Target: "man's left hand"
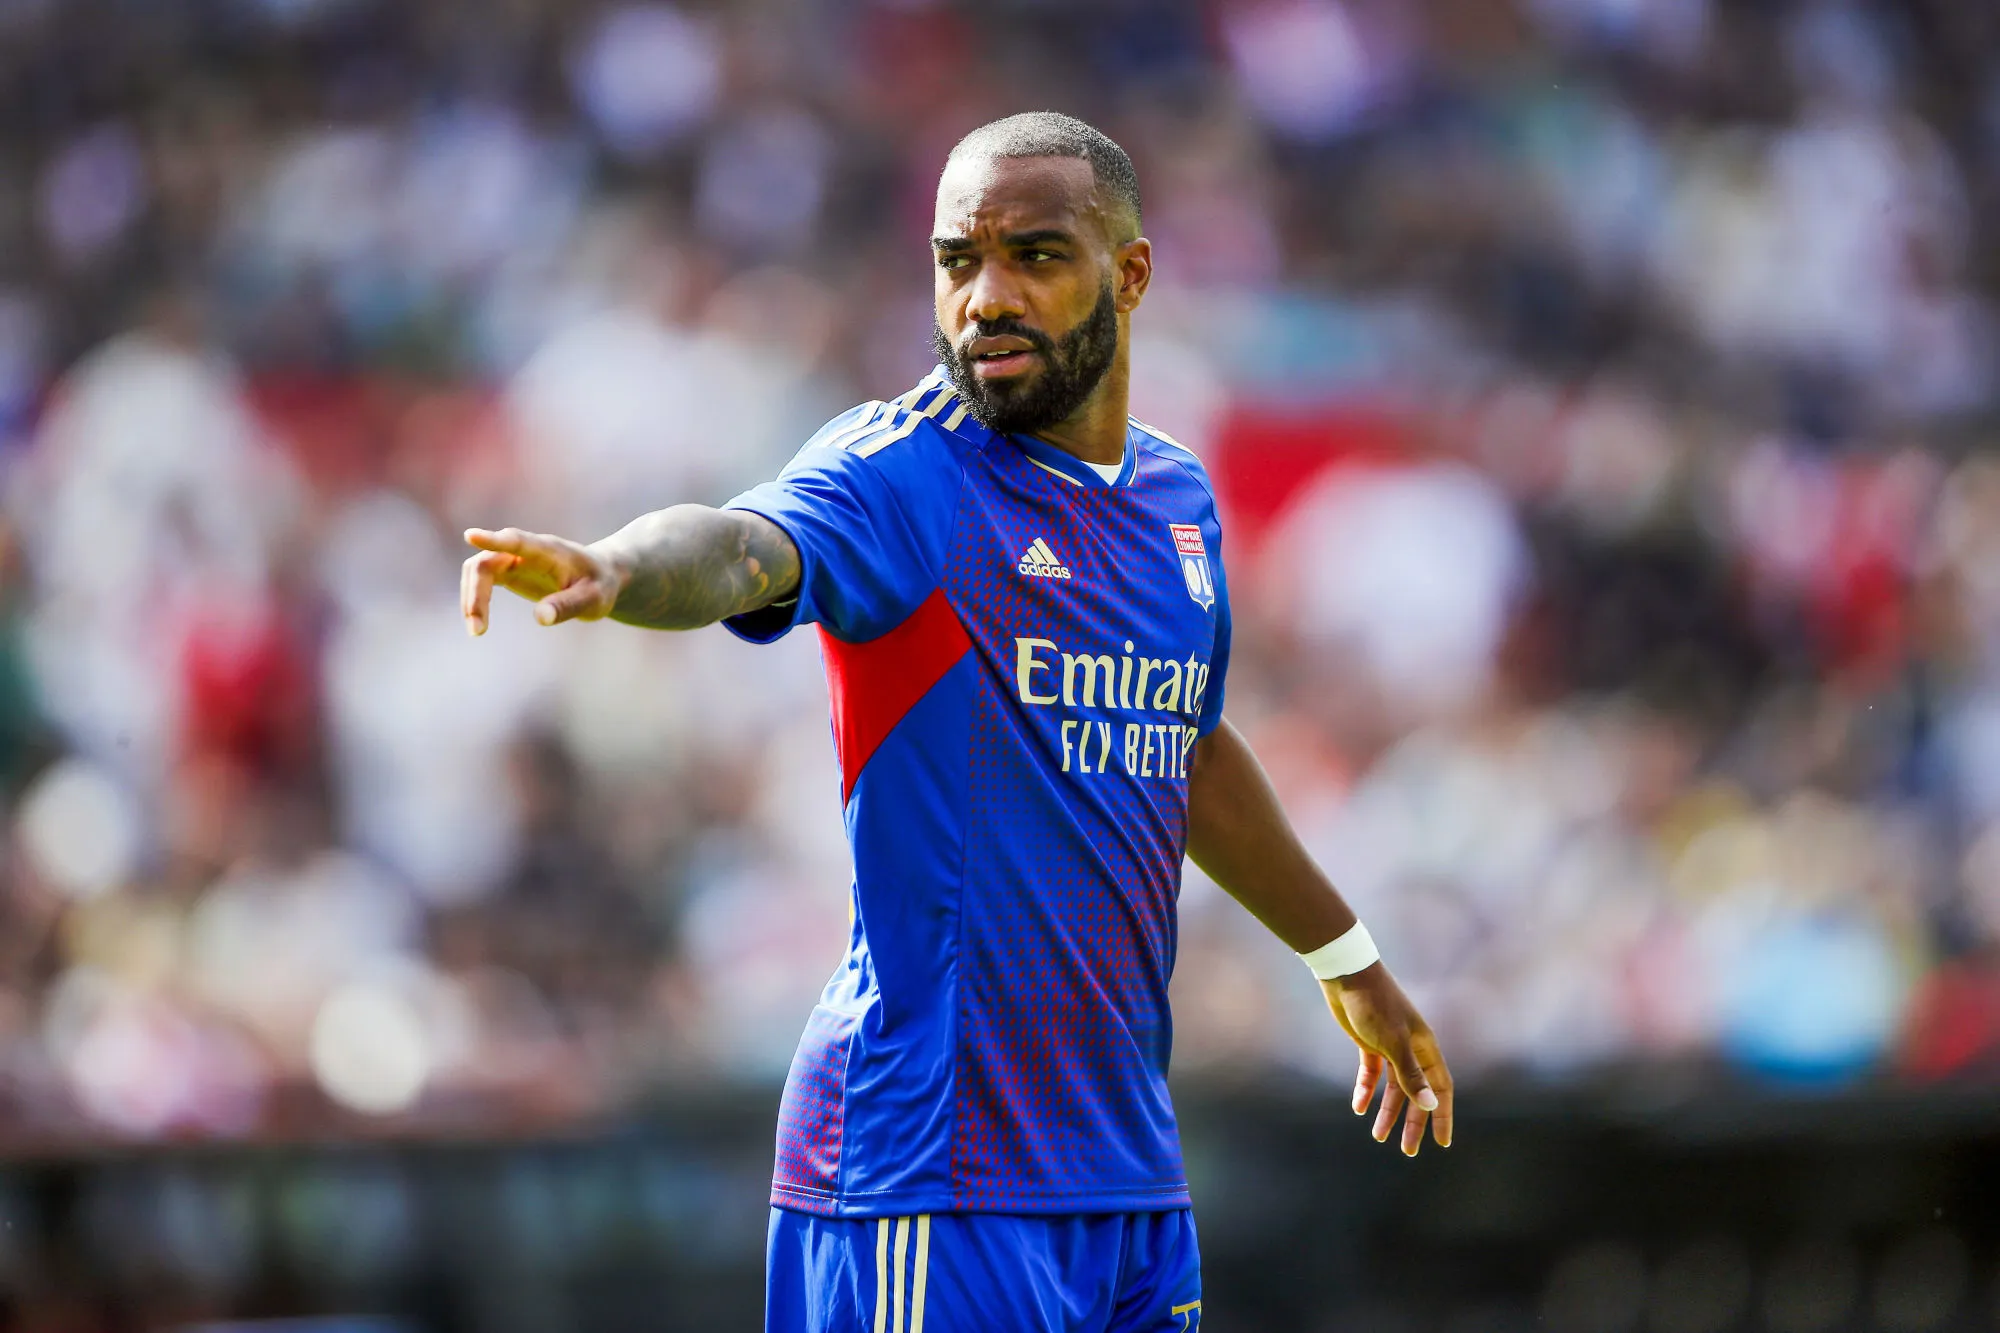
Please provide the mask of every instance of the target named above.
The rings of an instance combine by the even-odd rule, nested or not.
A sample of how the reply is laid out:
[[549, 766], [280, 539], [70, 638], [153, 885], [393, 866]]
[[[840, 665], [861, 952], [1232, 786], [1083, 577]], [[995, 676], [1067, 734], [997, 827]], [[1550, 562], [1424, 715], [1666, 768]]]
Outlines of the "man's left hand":
[[1400, 1147], [1407, 1156], [1415, 1156], [1422, 1142], [1426, 1120], [1439, 1147], [1450, 1147], [1453, 1123], [1453, 1081], [1431, 1030], [1383, 964], [1378, 962], [1357, 973], [1321, 982], [1332, 1012], [1361, 1053], [1353, 1100], [1355, 1114], [1365, 1115], [1379, 1088], [1382, 1095], [1372, 1132], [1377, 1141], [1386, 1143], [1400, 1113], [1404, 1117]]

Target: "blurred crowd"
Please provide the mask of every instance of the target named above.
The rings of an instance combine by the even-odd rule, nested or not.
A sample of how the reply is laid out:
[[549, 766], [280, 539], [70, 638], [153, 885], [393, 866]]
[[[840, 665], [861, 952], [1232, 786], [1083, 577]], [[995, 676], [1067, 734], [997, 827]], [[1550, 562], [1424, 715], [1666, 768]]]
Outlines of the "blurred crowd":
[[[845, 939], [847, 865], [816, 648], [588, 625], [541, 631], [516, 602], [474, 643], [455, 614], [459, 529], [514, 524], [594, 539], [649, 507], [721, 499], [773, 471], [824, 418], [908, 386], [928, 367], [929, 194], [950, 143], [993, 116], [1050, 105], [1101, 124], [1138, 162], [1159, 278], [1135, 325], [1135, 410], [1205, 456], [1222, 490], [1239, 637], [1228, 697], [1300, 825], [1433, 1019], [1462, 1077], [1576, 1078], [1631, 1066], [1819, 1085], [2000, 1075], [2000, 468], [1992, 236], [2000, 218], [2000, 12], [1945, 0], [1138, 0], [607, 2], [595, 0], [8, 0], [0, 10], [0, 1131], [14, 1139], [526, 1126], [604, 1115], [691, 1080], [775, 1077]], [[1300, 1068], [1344, 1077], [1351, 1059], [1302, 968], [1191, 870], [1176, 986], [1180, 1068], [1222, 1079]]]

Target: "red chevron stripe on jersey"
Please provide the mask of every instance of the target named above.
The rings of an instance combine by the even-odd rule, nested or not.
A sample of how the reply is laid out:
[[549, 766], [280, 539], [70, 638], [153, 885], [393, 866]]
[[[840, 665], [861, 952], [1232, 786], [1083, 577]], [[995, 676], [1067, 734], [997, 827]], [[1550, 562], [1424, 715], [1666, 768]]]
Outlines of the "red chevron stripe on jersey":
[[843, 803], [851, 796], [861, 770], [890, 732], [972, 647], [969, 637], [942, 590], [935, 590], [901, 625], [866, 643], [847, 643], [821, 629], [822, 652], [828, 681], [836, 748], [843, 775]]

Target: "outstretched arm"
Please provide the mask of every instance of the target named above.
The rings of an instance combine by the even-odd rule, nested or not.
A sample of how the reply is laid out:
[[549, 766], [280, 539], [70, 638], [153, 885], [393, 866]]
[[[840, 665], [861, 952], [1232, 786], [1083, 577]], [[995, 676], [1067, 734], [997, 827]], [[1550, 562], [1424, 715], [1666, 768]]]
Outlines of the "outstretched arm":
[[541, 625], [609, 617], [625, 623], [655, 629], [692, 629], [772, 604], [797, 591], [801, 563], [795, 544], [774, 522], [752, 512], [683, 505], [645, 514], [611, 536], [589, 545], [512, 528], [467, 530], [466, 541], [480, 551], [462, 566], [461, 609], [470, 633], [480, 636], [487, 628], [491, 590], [497, 585], [536, 602], [535, 615]]
[[[1260, 763], [1242, 736], [1226, 720], [1196, 745], [1190, 776], [1188, 853], [1194, 862], [1297, 953], [1310, 953], [1340, 936], [1356, 923], [1356, 916], [1297, 838]], [[1450, 1146], [1454, 1086], [1433, 1034], [1381, 961], [1356, 973], [1321, 982], [1331, 1011], [1361, 1052], [1353, 1105], [1357, 1114], [1364, 1114], [1379, 1087], [1383, 1100], [1372, 1132], [1384, 1142], [1407, 1104], [1401, 1150], [1415, 1156], [1428, 1118], [1439, 1146]]]

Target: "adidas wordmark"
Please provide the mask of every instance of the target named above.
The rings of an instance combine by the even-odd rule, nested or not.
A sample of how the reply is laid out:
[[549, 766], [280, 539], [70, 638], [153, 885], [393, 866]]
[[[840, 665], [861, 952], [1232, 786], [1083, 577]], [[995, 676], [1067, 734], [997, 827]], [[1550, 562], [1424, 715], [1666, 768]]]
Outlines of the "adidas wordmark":
[[1072, 578], [1072, 571], [1062, 563], [1043, 539], [1037, 538], [1022, 556], [1017, 566], [1018, 572], [1024, 575], [1066, 580]]

